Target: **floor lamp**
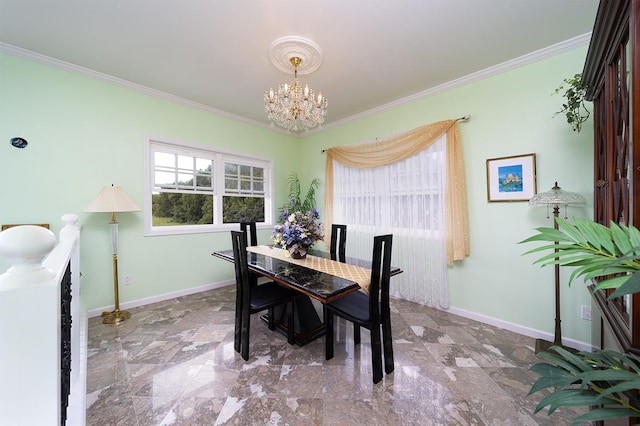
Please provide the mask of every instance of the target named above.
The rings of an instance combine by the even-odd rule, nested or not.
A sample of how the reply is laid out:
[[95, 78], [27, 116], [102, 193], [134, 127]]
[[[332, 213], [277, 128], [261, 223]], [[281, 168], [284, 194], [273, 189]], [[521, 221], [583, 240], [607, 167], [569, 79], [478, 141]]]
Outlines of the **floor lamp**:
[[118, 233], [118, 224], [116, 217], [116, 212], [133, 212], [141, 210], [128, 196], [122, 188], [113, 185], [104, 187], [92, 201], [84, 208], [83, 212], [88, 212], [95, 213], [104, 212], [111, 213], [111, 220], [110, 224], [111, 232], [113, 267], [113, 275], [115, 306], [113, 312], [102, 312], [103, 324], [117, 324], [130, 318], [131, 314], [127, 311], [120, 310], [119, 303], [118, 270], [117, 261]]
[[[567, 206], [572, 205], [581, 205], [586, 204], [586, 200], [582, 195], [562, 190], [555, 181], [555, 186], [549, 191], [534, 195], [529, 201], [529, 206], [545, 206], [547, 209], [547, 218], [549, 218], [549, 208], [553, 206], [553, 215], [554, 229], [558, 230], [558, 225], [556, 219], [559, 215], [561, 206], [564, 206], [565, 210], [564, 218], [567, 219]], [[551, 345], [562, 346], [561, 320], [560, 311], [560, 266], [555, 263], [555, 326], [554, 339], [553, 343], [540, 339], [536, 339], [536, 353], [547, 351]]]

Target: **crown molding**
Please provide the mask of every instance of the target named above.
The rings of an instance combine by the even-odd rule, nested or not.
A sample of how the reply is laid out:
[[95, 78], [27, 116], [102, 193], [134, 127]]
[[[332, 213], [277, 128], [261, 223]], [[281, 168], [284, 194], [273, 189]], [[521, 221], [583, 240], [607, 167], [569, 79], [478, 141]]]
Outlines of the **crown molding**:
[[255, 126], [270, 129], [270, 125], [235, 114], [193, 101], [142, 85], [125, 80], [87, 68], [14, 46], [6, 43], [0, 42], [0, 52], [8, 54], [35, 62], [88, 77], [95, 80], [109, 83], [117, 86], [135, 91], [171, 102], [179, 104], [219, 115], [229, 119], [246, 123]]
[[323, 124], [321, 128], [316, 128], [304, 133], [297, 134], [287, 133], [267, 124], [192, 101], [103, 73], [79, 66], [5, 43], [0, 42], [0, 51], [12, 55], [60, 69], [86, 76], [90, 78], [139, 92], [175, 103], [212, 113], [226, 118], [269, 130], [300, 138], [317, 133], [396, 108], [460, 87], [560, 54], [588, 44], [591, 37], [591, 32], [589, 32], [519, 57], [422, 91], [417, 93], [379, 106], [328, 124]]
[[[351, 122], [402, 106], [460, 87], [536, 62], [546, 59], [571, 50], [581, 46], [588, 45], [591, 37], [591, 32], [589, 32], [519, 57], [442, 84], [417, 93], [362, 112], [328, 124], [324, 124], [322, 130], [340, 126]], [[308, 133], [316, 133], [312, 131]]]

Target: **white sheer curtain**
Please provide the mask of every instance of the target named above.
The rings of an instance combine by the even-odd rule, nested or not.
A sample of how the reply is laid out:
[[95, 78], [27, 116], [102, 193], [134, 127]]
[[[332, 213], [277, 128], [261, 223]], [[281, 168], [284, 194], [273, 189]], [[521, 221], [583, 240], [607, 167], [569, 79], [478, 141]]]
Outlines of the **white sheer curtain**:
[[392, 264], [402, 268], [403, 273], [392, 278], [390, 290], [392, 295], [429, 306], [448, 308], [449, 300], [445, 238], [445, 219], [446, 149], [447, 135], [445, 134], [428, 148], [409, 158], [389, 165], [372, 168], [355, 168], [333, 161], [333, 223], [347, 224], [347, 256], [370, 259], [374, 235], [393, 233]]

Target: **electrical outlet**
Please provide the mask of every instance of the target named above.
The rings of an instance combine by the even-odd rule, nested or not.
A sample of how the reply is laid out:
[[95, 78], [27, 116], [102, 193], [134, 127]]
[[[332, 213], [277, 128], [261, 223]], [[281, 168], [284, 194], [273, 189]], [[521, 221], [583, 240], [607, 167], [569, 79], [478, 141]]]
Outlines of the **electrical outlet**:
[[124, 278], [124, 285], [126, 286], [130, 286], [131, 284], [131, 276], [129, 275], [125, 275]]
[[591, 321], [592, 317], [591, 308], [590, 306], [582, 305], [581, 308], [581, 319]]

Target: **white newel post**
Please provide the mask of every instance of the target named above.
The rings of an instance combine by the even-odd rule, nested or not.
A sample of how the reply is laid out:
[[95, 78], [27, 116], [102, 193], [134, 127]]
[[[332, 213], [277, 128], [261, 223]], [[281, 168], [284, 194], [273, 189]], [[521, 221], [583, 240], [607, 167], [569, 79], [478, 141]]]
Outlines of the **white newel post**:
[[16, 226], [0, 232], [0, 255], [9, 261], [11, 266], [0, 278], [0, 311], [2, 315], [0, 326], [0, 423], [9, 425], [59, 425], [61, 417], [61, 288], [60, 284], [68, 263], [72, 261], [72, 301], [71, 312], [77, 314], [73, 319], [71, 334], [72, 367], [71, 380], [72, 384], [85, 379], [78, 377], [80, 359], [78, 359], [80, 340], [76, 325], [79, 320], [79, 267], [79, 229], [76, 225], [79, 216], [72, 214], [63, 216], [65, 227], [60, 234], [60, 242], [57, 246], [55, 235], [46, 228], [33, 225]]

